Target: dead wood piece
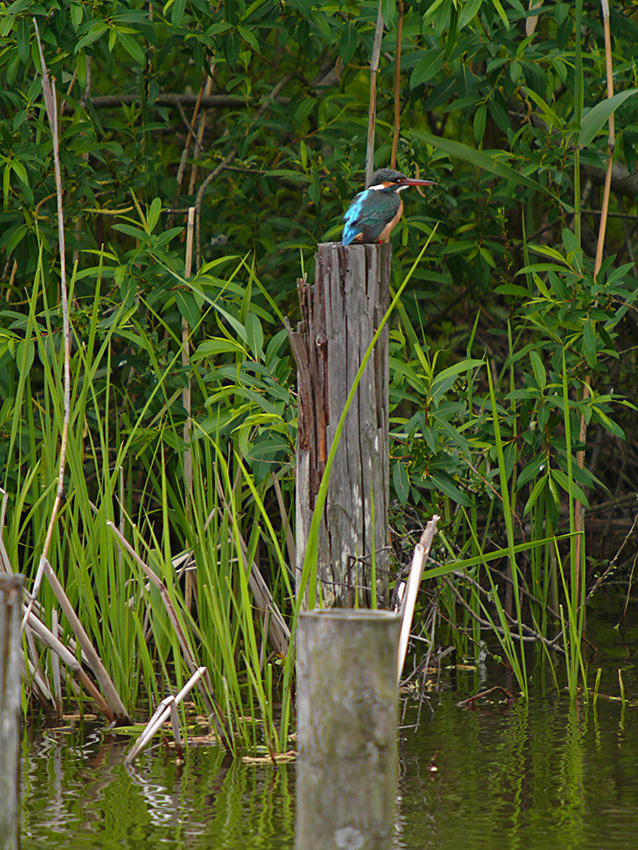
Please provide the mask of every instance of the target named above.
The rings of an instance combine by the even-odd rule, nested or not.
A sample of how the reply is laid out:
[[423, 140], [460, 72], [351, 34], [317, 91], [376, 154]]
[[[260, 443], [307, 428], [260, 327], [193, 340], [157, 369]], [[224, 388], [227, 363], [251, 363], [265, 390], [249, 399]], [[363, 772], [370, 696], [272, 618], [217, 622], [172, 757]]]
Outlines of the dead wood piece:
[[479, 693], [474, 696], [456, 703], [456, 707], [473, 707], [476, 701], [485, 697], [496, 691], [502, 692], [506, 697], [508, 702], [514, 702], [515, 698], [508, 690], [501, 686], [497, 685]]
[[[355, 245], [345, 247], [338, 243], [323, 243], [317, 248], [315, 284], [310, 287], [304, 279], [298, 282], [302, 318], [294, 332], [289, 329], [292, 350], [297, 361], [300, 414], [297, 447], [297, 552], [296, 575], [299, 593], [309, 531], [326, 464], [349, 395], [364, 357], [388, 306], [391, 246]], [[371, 557], [374, 552], [378, 591], [384, 596], [389, 559], [387, 547], [389, 472], [388, 429], [388, 333], [386, 327], [379, 336], [373, 354], [365, 368], [345, 420], [331, 470], [326, 501], [319, 528], [317, 576], [324, 607], [338, 604], [353, 605], [355, 594], [365, 606], [368, 601], [363, 587], [371, 586]], [[361, 575], [354, 575], [353, 564]]]

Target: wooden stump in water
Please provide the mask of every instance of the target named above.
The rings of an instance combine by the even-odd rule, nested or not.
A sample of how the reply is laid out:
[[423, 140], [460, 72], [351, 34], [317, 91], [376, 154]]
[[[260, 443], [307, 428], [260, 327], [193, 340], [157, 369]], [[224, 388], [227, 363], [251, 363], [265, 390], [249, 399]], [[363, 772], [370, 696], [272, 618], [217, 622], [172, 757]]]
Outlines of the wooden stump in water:
[[19, 768], [20, 734], [21, 682], [23, 661], [20, 626], [21, 598], [23, 577], [19, 575], [2, 575], [0, 577], [0, 847], [4, 850], [17, 850], [19, 829]]
[[[317, 247], [315, 285], [300, 280], [299, 287], [302, 320], [290, 337], [298, 368], [299, 424], [297, 446], [297, 584], [300, 578], [315, 501], [336, 428], [361, 362], [388, 306], [391, 245], [344, 245], [326, 242]], [[362, 605], [369, 605], [373, 557], [375, 561], [378, 595], [386, 595], [389, 552], [387, 546], [389, 475], [388, 411], [388, 328], [381, 333], [348, 413], [331, 474], [326, 504], [320, 527], [317, 575], [323, 604], [352, 606], [357, 595]]]
[[338, 609], [301, 613], [297, 635], [297, 732], [298, 736], [296, 850], [337, 850], [341, 848], [364, 848], [368, 850], [389, 850], [392, 846], [397, 775], [397, 732], [398, 710], [397, 655], [400, 625], [399, 615], [388, 611], [352, 610]]

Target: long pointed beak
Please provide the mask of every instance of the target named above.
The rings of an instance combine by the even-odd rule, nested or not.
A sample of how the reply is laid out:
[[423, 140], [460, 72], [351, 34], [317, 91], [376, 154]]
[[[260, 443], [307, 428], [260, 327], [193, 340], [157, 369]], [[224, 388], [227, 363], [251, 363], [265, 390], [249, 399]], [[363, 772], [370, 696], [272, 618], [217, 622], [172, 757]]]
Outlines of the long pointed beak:
[[435, 181], [424, 180], [413, 178], [406, 178], [400, 181], [400, 185], [410, 186], [433, 185], [438, 185]]

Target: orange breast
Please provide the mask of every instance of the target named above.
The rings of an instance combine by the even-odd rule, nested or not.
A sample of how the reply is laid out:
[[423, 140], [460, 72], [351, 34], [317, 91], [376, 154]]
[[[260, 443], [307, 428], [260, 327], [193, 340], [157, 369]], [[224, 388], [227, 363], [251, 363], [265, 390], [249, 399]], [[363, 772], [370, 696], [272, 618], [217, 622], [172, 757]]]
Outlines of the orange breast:
[[393, 218], [387, 223], [379, 237], [379, 242], [385, 242], [389, 241], [390, 234], [393, 229], [400, 219], [403, 212], [403, 200], [399, 197], [400, 204], [397, 212]]

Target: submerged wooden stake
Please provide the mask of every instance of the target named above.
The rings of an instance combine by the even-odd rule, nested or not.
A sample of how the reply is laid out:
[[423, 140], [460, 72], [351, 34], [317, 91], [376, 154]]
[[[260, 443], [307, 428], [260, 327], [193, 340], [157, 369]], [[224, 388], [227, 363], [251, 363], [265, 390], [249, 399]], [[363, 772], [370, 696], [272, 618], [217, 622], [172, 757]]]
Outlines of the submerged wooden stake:
[[[315, 285], [299, 280], [299, 293], [302, 319], [295, 332], [289, 331], [298, 369], [299, 419], [297, 450], [297, 576], [298, 588], [312, 515], [330, 447], [347, 398], [368, 347], [388, 307], [391, 245], [352, 245], [345, 247], [338, 243], [327, 243], [317, 246]], [[356, 597], [363, 606], [371, 604], [371, 584], [376, 576], [376, 593], [385, 596], [389, 555], [387, 547], [389, 472], [388, 415], [388, 328], [383, 329], [346, 418], [336, 458], [331, 471], [327, 498], [319, 533], [317, 577], [323, 605], [353, 605]]]
[[21, 599], [23, 577], [18, 575], [0, 575], [0, 847], [4, 850], [17, 850], [19, 827], [19, 776], [20, 710], [21, 682], [23, 664], [20, 623]]
[[297, 732], [298, 736], [296, 850], [337, 850], [343, 848], [365, 848], [369, 850], [388, 850], [392, 845], [397, 774], [397, 720], [398, 710], [397, 657], [400, 622], [400, 615], [386, 611], [337, 609], [307, 612], [300, 615], [297, 637]]

